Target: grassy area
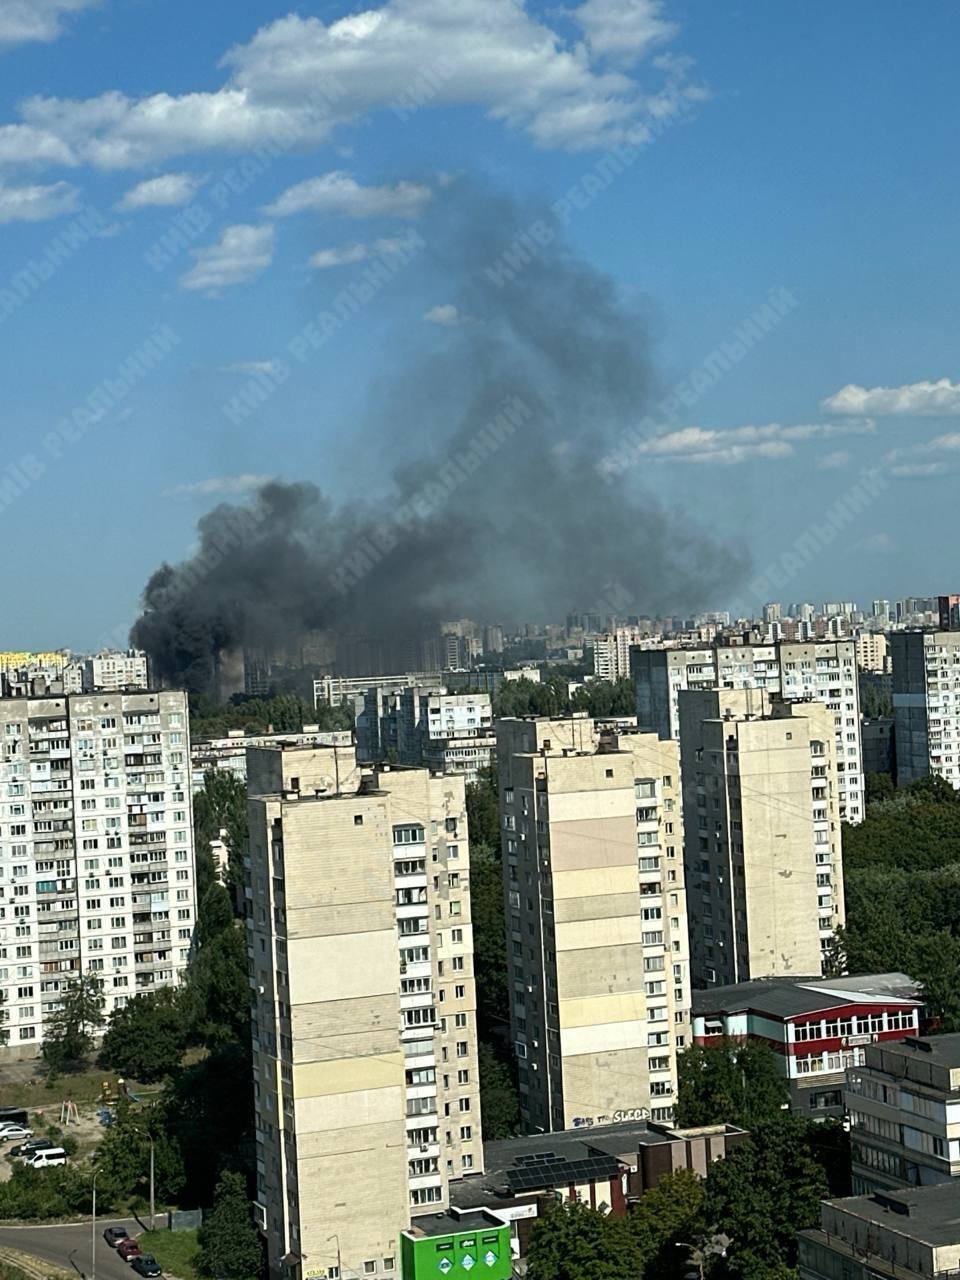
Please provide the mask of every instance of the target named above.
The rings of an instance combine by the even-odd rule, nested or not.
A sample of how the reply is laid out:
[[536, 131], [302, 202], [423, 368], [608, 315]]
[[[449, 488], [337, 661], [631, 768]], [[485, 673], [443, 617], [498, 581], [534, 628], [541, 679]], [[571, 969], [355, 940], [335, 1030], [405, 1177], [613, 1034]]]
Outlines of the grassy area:
[[[46, 1083], [43, 1062], [37, 1062], [34, 1074], [28, 1078], [22, 1078], [25, 1073], [21, 1064], [11, 1064], [9, 1070], [0, 1069], [0, 1106], [23, 1106], [31, 1109], [42, 1108], [54, 1118], [58, 1117], [61, 1102], [66, 1099], [74, 1101], [80, 1109], [90, 1108], [101, 1099], [102, 1084], [106, 1081], [114, 1091], [117, 1083], [117, 1075], [92, 1066], [89, 1070], [61, 1075], [51, 1084]], [[155, 1094], [159, 1089], [158, 1085], [142, 1086], [133, 1081], [128, 1081], [129, 1087], [140, 1096]]]
[[163, 1269], [165, 1275], [177, 1277], [181, 1280], [200, 1280], [195, 1265], [198, 1248], [196, 1231], [172, 1231], [164, 1229], [144, 1232], [137, 1238], [142, 1252], [154, 1254]]

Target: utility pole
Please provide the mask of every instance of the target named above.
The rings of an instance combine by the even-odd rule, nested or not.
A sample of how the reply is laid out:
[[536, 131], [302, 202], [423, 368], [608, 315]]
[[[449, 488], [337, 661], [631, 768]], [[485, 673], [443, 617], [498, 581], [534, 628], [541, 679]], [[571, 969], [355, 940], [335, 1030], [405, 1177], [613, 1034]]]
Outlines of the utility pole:
[[148, 1134], [148, 1138], [150, 1145], [150, 1171], [149, 1175], [150, 1187], [149, 1191], [150, 1199], [150, 1224], [151, 1232], [155, 1227], [155, 1154], [154, 1139]]
[[91, 1232], [92, 1251], [91, 1260], [91, 1274], [92, 1280], [96, 1280], [96, 1181], [100, 1171], [99, 1169], [94, 1172], [92, 1187], [92, 1209]]

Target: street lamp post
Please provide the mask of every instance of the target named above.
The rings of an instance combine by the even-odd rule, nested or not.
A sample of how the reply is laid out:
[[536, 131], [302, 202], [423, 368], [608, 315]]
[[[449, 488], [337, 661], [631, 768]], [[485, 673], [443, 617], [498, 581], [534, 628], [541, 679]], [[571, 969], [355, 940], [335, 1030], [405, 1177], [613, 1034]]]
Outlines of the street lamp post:
[[149, 1182], [150, 1216], [150, 1226], [151, 1232], [155, 1227], [155, 1145], [154, 1140], [149, 1132], [145, 1130], [134, 1130], [146, 1137], [150, 1145]]
[[91, 1262], [91, 1274], [92, 1280], [96, 1280], [96, 1183], [100, 1170], [94, 1171], [92, 1187], [92, 1208], [91, 1231], [91, 1243], [92, 1247]]
[[675, 1241], [675, 1247], [688, 1249], [695, 1264], [698, 1268], [700, 1280], [704, 1280], [704, 1254], [701, 1248], [688, 1242], [680, 1241]]
[[327, 1238], [328, 1242], [332, 1240], [336, 1241], [337, 1270], [339, 1280], [342, 1280], [342, 1266], [340, 1242], [339, 1235], [336, 1233]]

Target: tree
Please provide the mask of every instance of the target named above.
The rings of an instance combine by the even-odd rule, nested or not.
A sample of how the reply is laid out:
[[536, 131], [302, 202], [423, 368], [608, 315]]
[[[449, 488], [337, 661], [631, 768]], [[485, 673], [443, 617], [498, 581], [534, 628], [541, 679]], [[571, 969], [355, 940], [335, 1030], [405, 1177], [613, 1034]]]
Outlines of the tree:
[[160, 1080], [174, 1071], [181, 1061], [186, 1042], [186, 1030], [178, 991], [170, 988], [163, 988], [157, 991], [135, 995], [123, 1007], [113, 1010], [102, 1042], [98, 1059], [100, 1065], [138, 1081], [149, 1082]]
[[692, 1046], [678, 1056], [678, 1095], [676, 1122], [681, 1128], [724, 1123], [752, 1129], [759, 1123], [777, 1117], [789, 1101], [789, 1088], [776, 1055], [765, 1045], [756, 1042], [725, 1040], [717, 1046]]
[[517, 1091], [509, 1065], [499, 1057], [489, 1043], [480, 1040], [478, 1058], [483, 1139], [487, 1141], [507, 1138], [516, 1134], [519, 1123], [519, 1108]]
[[628, 1216], [628, 1224], [642, 1256], [645, 1274], [660, 1280], [682, 1277], [689, 1268], [689, 1245], [700, 1246], [705, 1242], [707, 1229], [703, 1211], [706, 1193], [704, 1181], [692, 1170], [682, 1169], [664, 1177], [641, 1197]]
[[45, 1060], [53, 1073], [77, 1064], [92, 1049], [94, 1032], [103, 1024], [104, 999], [101, 978], [92, 972], [68, 981], [62, 993], [60, 1005], [49, 1021], [42, 1051]]
[[480, 769], [477, 781], [466, 785], [466, 810], [471, 847], [500, 850], [500, 828], [498, 783], [496, 766]]
[[186, 1018], [186, 1024], [192, 1037], [210, 1047], [239, 1043], [249, 1045], [250, 994], [245, 930], [232, 923], [204, 943], [188, 969], [182, 996], [182, 1005]]
[[98, 1183], [98, 1191], [115, 1204], [128, 1202], [133, 1195], [146, 1199], [149, 1183], [150, 1153], [150, 1137], [154, 1146], [154, 1169], [156, 1197], [161, 1203], [176, 1200], [185, 1182], [184, 1162], [178, 1142], [167, 1130], [162, 1107], [140, 1108], [122, 1099], [117, 1105], [114, 1122], [106, 1131], [96, 1154], [96, 1165], [102, 1176]]
[[641, 1274], [642, 1253], [626, 1219], [616, 1218], [577, 1202], [566, 1202], [554, 1205], [536, 1222], [531, 1233], [527, 1257], [529, 1280], [628, 1280]]
[[198, 1234], [199, 1252], [197, 1258], [197, 1266], [201, 1273], [216, 1280], [253, 1280], [262, 1273], [264, 1264], [262, 1243], [252, 1221], [250, 1201], [243, 1177], [239, 1173], [226, 1172], [220, 1178], [217, 1184], [212, 1211], [205, 1217]]
[[806, 1139], [806, 1122], [785, 1113], [776, 1120], [760, 1123], [748, 1139], [711, 1166], [707, 1180], [704, 1207], [707, 1220], [731, 1239], [724, 1259], [717, 1264], [718, 1275], [737, 1280], [769, 1280], [795, 1264], [797, 1249], [797, 1231], [817, 1225], [821, 1200], [828, 1195], [828, 1183], [821, 1166], [811, 1157]]
[[194, 798], [194, 827], [198, 869], [198, 893], [202, 893], [216, 880], [210, 846], [211, 841], [218, 839], [223, 831], [228, 853], [229, 879], [230, 888], [236, 890], [243, 885], [243, 862], [248, 840], [247, 797], [245, 782], [231, 771], [213, 768], [205, 771], [203, 786]]

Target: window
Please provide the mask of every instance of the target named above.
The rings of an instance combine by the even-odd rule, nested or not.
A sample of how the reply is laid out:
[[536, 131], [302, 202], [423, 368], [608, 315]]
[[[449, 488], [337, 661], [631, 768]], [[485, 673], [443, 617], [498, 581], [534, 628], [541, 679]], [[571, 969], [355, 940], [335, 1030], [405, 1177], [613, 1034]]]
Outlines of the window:
[[472, 1126], [461, 1126], [460, 1131], [460, 1137], [461, 1141], [470, 1141], [472, 1138]]

